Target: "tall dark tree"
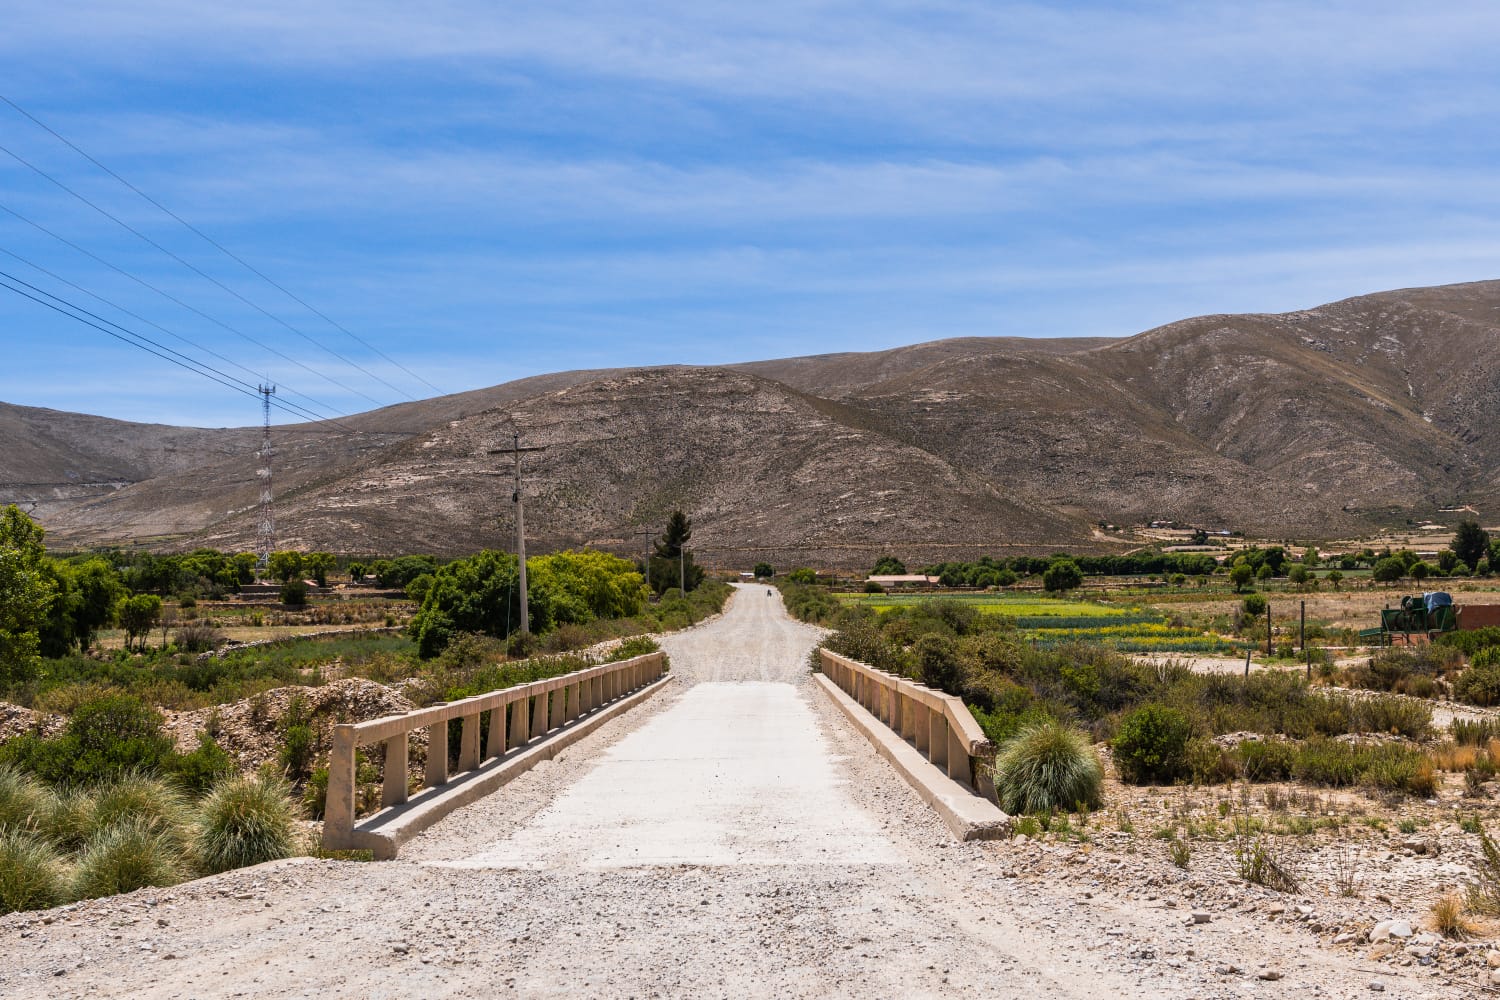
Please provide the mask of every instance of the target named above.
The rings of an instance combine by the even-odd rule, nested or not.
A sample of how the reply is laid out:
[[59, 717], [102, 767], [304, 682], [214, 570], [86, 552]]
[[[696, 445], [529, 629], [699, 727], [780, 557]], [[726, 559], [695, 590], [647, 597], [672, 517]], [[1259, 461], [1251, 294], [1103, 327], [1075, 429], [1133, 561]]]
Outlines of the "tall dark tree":
[[705, 571], [695, 565], [692, 552], [683, 552], [692, 535], [691, 520], [680, 510], [674, 510], [670, 516], [664, 533], [654, 544], [654, 552], [647, 568], [647, 580], [653, 591], [660, 595], [678, 588], [687, 591], [695, 589], [705, 576]]
[[1488, 533], [1475, 520], [1467, 519], [1459, 522], [1451, 548], [1459, 559], [1472, 569], [1482, 557], [1487, 556], [1490, 541]]
[[674, 510], [669, 517], [665, 533], [655, 543], [655, 556], [667, 559], [677, 559], [682, 549], [692, 537], [691, 520], [680, 510]]

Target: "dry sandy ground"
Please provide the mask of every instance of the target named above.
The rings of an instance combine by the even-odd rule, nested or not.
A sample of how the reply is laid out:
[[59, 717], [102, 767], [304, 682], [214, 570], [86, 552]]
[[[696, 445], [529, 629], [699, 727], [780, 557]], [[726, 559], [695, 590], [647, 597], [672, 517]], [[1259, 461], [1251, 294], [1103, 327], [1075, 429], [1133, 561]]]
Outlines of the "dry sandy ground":
[[[1348, 997], [1382, 994], [1405, 997], [1470, 995], [1424, 968], [1379, 966], [1350, 951], [1325, 949], [1304, 927], [1266, 921], [1269, 893], [1258, 889], [1218, 896], [1205, 924], [1189, 922], [1195, 889], [1184, 876], [1169, 894], [1142, 881], [1141, 866], [1159, 866], [1162, 883], [1175, 877], [1163, 858], [1130, 865], [1085, 851], [1027, 843], [959, 844], [806, 679], [806, 655], [818, 634], [784, 617], [778, 597], [744, 587], [721, 619], [665, 640], [677, 679], [669, 690], [488, 798], [457, 813], [408, 846], [401, 861], [377, 864], [293, 861], [38, 914], [0, 917], [0, 994], [18, 997], [252, 997], [645, 996]], [[697, 780], [683, 783], [651, 753], [685, 734], [709, 743], [687, 761]], [[821, 795], [821, 810], [808, 807], [808, 792]], [[635, 847], [660, 855], [640, 862]]]

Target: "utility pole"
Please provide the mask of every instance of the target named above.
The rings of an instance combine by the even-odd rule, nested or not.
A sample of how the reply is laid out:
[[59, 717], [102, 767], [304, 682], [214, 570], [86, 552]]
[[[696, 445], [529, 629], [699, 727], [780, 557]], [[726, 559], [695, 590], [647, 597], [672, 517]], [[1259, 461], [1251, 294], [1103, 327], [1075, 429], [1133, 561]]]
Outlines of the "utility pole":
[[260, 460], [257, 475], [261, 482], [260, 497], [260, 515], [258, 527], [258, 568], [266, 569], [269, 564], [269, 557], [275, 546], [275, 526], [273, 506], [272, 465], [274, 450], [271, 438], [270, 415], [271, 398], [276, 392], [276, 386], [263, 384], [257, 388], [262, 398], [263, 422], [263, 440], [258, 456]]
[[544, 451], [546, 446], [521, 447], [519, 443], [519, 430], [513, 432], [513, 444], [511, 449], [490, 449], [489, 454], [503, 454], [509, 451], [514, 458], [514, 484], [512, 498], [516, 513], [516, 548], [518, 560], [518, 580], [520, 611], [518, 631], [523, 634], [529, 634], [529, 614], [524, 519], [521, 483], [521, 452]]

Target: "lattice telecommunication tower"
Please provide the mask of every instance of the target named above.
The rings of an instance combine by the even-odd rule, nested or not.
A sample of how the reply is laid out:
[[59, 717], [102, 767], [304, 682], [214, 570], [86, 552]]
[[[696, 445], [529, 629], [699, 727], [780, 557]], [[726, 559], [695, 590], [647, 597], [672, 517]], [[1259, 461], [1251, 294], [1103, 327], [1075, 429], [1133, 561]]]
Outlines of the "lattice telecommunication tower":
[[268, 567], [270, 554], [275, 549], [275, 524], [273, 506], [272, 462], [274, 451], [271, 436], [270, 414], [271, 398], [276, 392], [275, 385], [260, 385], [258, 389], [262, 397], [263, 423], [263, 437], [261, 447], [258, 453], [259, 465], [257, 476], [260, 481], [260, 493], [258, 535], [258, 567], [264, 568]]

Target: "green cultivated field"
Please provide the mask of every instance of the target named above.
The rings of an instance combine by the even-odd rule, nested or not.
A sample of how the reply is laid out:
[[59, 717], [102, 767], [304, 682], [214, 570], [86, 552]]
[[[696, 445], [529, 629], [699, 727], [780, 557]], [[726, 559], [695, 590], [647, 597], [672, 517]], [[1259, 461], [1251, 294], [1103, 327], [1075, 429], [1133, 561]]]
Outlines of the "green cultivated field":
[[1121, 652], [1236, 653], [1239, 646], [1215, 633], [1170, 625], [1165, 614], [1150, 608], [1017, 594], [967, 593], [873, 594], [845, 593], [834, 595], [847, 606], [868, 608], [882, 614], [936, 600], [959, 602], [976, 608], [980, 613], [1005, 617], [1032, 643], [1045, 647], [1079, 642], [1103, 644]]

